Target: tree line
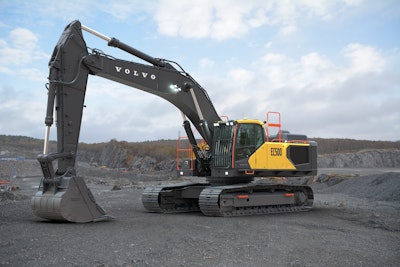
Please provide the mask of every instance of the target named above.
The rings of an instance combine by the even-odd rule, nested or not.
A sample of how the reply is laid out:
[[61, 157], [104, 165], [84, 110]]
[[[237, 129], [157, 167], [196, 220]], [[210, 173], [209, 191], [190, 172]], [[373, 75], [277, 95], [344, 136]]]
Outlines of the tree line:
[[[162, 140], [138, 142], [119, 141], [114, 138], [108, 142], [98, 143], [80, 143], [78, 146], [78, 151], [83, 151], [92, 154], [101, 153], [106, 146], [116, 146], [120, 149], [124, 149], [129, 157], [136, 156], [149, 156], [158, 160], [169, 159], [174, 159], [176, 155], [176, 150], [177, 140]], [[367, 149], [400, 149], [400, 141], [377, 141], [333, 138], [313, 138], [318, 144], [318, 154], [327, 154], [340, 153], [355, 152]], [[24, 156], [27, 158], [35, 158], [38, 154], [42, 153], [43, 144], [43, 140], [24, 136], [0, 135], [0, 152], [5, 156]], [[57, 145], [55, 141], [50, 141], [50, 151], [56, 151]]]

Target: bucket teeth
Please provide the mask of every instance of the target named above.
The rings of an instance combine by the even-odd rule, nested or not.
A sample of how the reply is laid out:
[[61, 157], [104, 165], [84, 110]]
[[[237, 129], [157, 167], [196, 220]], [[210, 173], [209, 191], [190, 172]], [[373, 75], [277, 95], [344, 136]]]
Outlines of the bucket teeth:
[[81, 177], [74, 176], [72, 177], [63, 177], [63, 181], [55, 190], [54, 186], [50, 187], [45, 191], [41, 187], [31, 201], [31, 205], [35, 215], [44, 219], [62, 221], [76, 222], [80, 223], [98, 221], [109, 219], [112, 217], [106, 215], [105, 211], [97, 204], [91, 192], [87, 187], [84, 181]]

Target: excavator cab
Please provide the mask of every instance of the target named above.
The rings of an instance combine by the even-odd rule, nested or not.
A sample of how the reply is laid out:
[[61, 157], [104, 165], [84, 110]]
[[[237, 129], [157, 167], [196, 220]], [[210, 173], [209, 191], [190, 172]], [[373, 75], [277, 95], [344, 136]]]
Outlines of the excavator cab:
[[[317, 164], [316, 160], [317, 146], [315, 142], [308, 140], [306, 136], [291, 134], [286, 131], [284, 136], [279, 135], [279, 137], [272, 140], [268, 137], [268, 130], [266, 130], [266, 123], [258, 120], [243, 119], [231, 121], [214, 123], [214, 133], [211, 169], [211, 175], [208, 179], [209, 182], [216, 183], [230, 184], [251, 182], [256, 177], [267, 177], [302, 176], [315, 175], [317, 171]], [[282, 132], [279, 127], [278, 133]]]
[[241, 122], [243, 123], [238, 124], [235, 141], [235, 160], [236, 162], [244, 159], [248, 159], [265, 141], [265, 136], [263, 128], [258, 122], [254, 123], [245, 123]]

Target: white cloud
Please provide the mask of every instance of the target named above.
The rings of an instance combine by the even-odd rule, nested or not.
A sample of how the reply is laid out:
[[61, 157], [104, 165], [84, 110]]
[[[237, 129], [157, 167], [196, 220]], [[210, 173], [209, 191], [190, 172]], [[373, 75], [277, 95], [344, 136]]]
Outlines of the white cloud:
[[278, 88], [289, 87], [293, 89], [301, 89], [311, 84], [315, 87], [322, 88], [331, 88], [339, 84], [347, 81], [356, 75], [367, 75], [373, 73], [379, 73], [387, 68], [386, 59], [373, 47], [360, 44], [349, 44], [343, 50], [342, 56], [345, 61], [346, 65], [338, 65], [328, 59], [327, 57], [316, 52], [312, 52], [301, 57], [297, 60], [289, 57], [283, 54], [271, 53], [264, 55], [260, 61], [254, 65], [262, 70], [263, 77], [267, 79], [268, 83], [274, 88]]
[[115, 18], [122, 21], [132, 19], [142, 19], [144, 15], [143, 11], [149, 12], [154, 8], [157, 3], [153, 1], [131, 0], [130, 1], [120, 0], [115, 0], [111, 1], [107, 1], [104, 3], [96, 2], [97, 7], [104, 12], [110, 14]]
[[162, 34], [170, 36], [181, 36], [187, 38], [201, 38], [210, 37], [214, 39], [221, 40], [229, 38], [235, 38], [246, 34], [250, 28], [259, 27], [266, 23], [267, 19], [264, 13], [251, 2], [238, 1], [233, 3], [230, 1], [213, 1], [209, 0], [203, 1], [186, 1], [166, 0], [160, 2], [155, 12], [155, 19], [158, 25], [158, 31]]
[[88, 18], [93, 14], [93, 10], [97, 8], [100, 3], [96, 2], [89, 1], [71, 0], [58, 0], [56, 1], [32, 1], [27, 5], [30, 5], [32, 10], [35, 10], [46, 17], [41, 19], [48, 19], [55, 20], [53, 19], [61, 20], [65, 22], [69, 22], [75, 19]]
[[212, 60], [208, 58], [202, 58], [201, 60], [200, 58], [199, 64], [201, 68], [210, 68], [214, 66], [215, 64], [216, 63]]
[[281, 27], [279, 31], [279, 34], [285, 36], [287, 36], [293, 34], [297, 31], [297, 27], [294, 25], [288, 25]]
[[228, 74], [228, 79], [232, 81], [235, 85], [236, 83], [236, 87], [243, 87], [247, 88], [248, 84], [252, 83], [253, 80], [255, 76], [252, 72], [243, 68], [235, 68], [237, 69], [232, 69]]
[[376, 49], [372, 47], [356, 43], [353, 43], [346, 46], [343, 50], [343, 55], [349, 60], [351, 65], [352, 71], [360, 73], [367, 72], [380, 72], [384, 69], [386, 64], [386, 60], [382, 57]]
[[21, 68], [18, 73], [19, 76], [31, 81], [42, 82], [46, 81], [46, 77], [48, 77], [48, 73], [44, 73], [40, 70], [35, 68]]
[[8, 75], [12, 75], [14, 73], [13, 70], [12, 70], [6, 66], [1, 66], [0, 64], [0, 73], [3, 73]]
[[37, 131], [43, 132], [42, 125], [43, 127], [45, 105], [39, 102], [34, 92], [27, 92], [23, 90], [17, 90], [12, 86], [3, 86], [0, 90], [0, 99], [1, 103], [0, 108], [0, 126], [0, 133], [4, 134], [21, 135], [21, 129], [25, 129], [23, 135], [36, 136]]
[[[231, 70], [226, 78], [214, 81], [206, 86], [213, 88], [219, 88], [219, 92], [228, 92], [224, 94], [210, 97], [215, 100], [217, 111], [227, 115], [231, 118], [240, 118], [244, 116], [262, 119], [266, 111], [281, 111], [284, 128], [294, 131], [306, 133], [311, 136], [369, 139], [374, 135], [374, 139], [391, 140], [397, 140], [392, 136], [400, 135], [397, 125], [400, 120], [400, 111], [397, 106], [400, 101], [400, 91], [398, 86], [400, 79], [393, 67], [400, 55], [389, 55], [379, 53], [376, 48], [360, 44], [349, 44], [343, 49], [343, 53], [337, 56], [343, 58], [343, 63], [336, 62], [323, 55], [316, 52], [312, 52], [298, 58], [294, 58], [284, 54], [267, 53], [250, 68], [236, 68]], [[385, 125], [391, 128], [392, 132], [377, 128], [376, 125]], [[247, 90], [243, 90], [245, 84]], [[394, 58], [389, 60], [389, 56]]]
[[303, 0], [299, 2], [303, 5], [307, 12], [309, 16], [315, 15], [316, 16], [320, 17], [325, 20], [329, 20], [333, 18], [331, 13], [334, 9], [334, 5], [338, 3], [340, 3], [340, 1], [319, 1], [307, 0]]
[[181, 36], [187, 38], [201, 38], [210, 37], [214, 39], [221, 40], [238, 37], [247, 33], [249, 29], [262, 26], [268, 21], [265, 12], [261, 12], [264, 6], [257, 1], [238, 1], [233, 3], [230, 1], [213, 1], [209, 0], [203, 1], [186, 1], [166, 0], [161, 2], [155, 12], [155, 19], [158, 25], [158, 29], [161, 34], [172, 36]]
[[210, 34], [210, 30], [214, 16], [212, 6], [212, 1], [176, 1], [173, 0], [169, 1], [160, 1], [155, 11], [155, 19], [158, 25], [158, 31], [162, 34], [170, 36], [181, 36], [191, 38], [201, 38], [206, 37]]
[[258, 20], [251, 15], [254, 13], [253, 6], [242, 1], [234, 3], [227, 1], [215, 1], [215, 6], [213, 7], [215, 14], [213, 18], [211, 29], [211, 37], [218, 40], [222, 40], [230, 38], [235, 38], [244, 35], [248, 31], [250, 27], [258, 27], [262, 25], [262, 21]]
[[0, 71], [4, 73], [18, 73], [14, 67], [26, 66], [28, 64], [38, 60], [48, 59], [50, 57], [40, 50], [39, 43], [39, 38], [30, 30], [18, 27], [18, 28], [13, 29], [5, 39], [0, 39]]
[[21, 28], [16, 28], [10, 32], [10, 38], [13, 43], [17, 49], [23, 49], [32, 50], [36, 48], [38, 42], [38, 38], [34, 33], [27, 29]]
[[324, 20], [331, 20], [342, 6], [355, 5], [359, 3], [338, 0], [336, 1], [318, 1], [304, 0], [298, 1], [276, 0], [260, 0], [240, 1], [218, 0], [220, 1], [206, 0], [180, 1], [175, 0], [161, 0], [158, 5], [154, 5], [154, 18], [158, 26], [158, 31], [162, 34], [170, 36], [181, 36], [187, 38], [201, 38], [210, 37], [217, 40], [224, 40], [243, 36], [248, 33], [251, 29], [260, 27], [266, 25], [279, 27], [278, 32], [283, 35], [290, 35], [296, 32], [298, 28], [297, 24], [301, 23], [302, 20], [315, 17]]

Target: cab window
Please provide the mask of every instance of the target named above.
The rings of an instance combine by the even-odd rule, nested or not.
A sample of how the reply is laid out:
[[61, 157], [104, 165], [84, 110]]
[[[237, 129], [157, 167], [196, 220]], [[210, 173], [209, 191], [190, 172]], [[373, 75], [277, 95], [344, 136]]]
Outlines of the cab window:
[[250, 157], [255, 151], [259, 147], [263, 144], [265, 140], [263, 128], [262, 126], [258, 124], [245, 123], [239, 125], [236, 138], [236, 160], [238, 160]]

